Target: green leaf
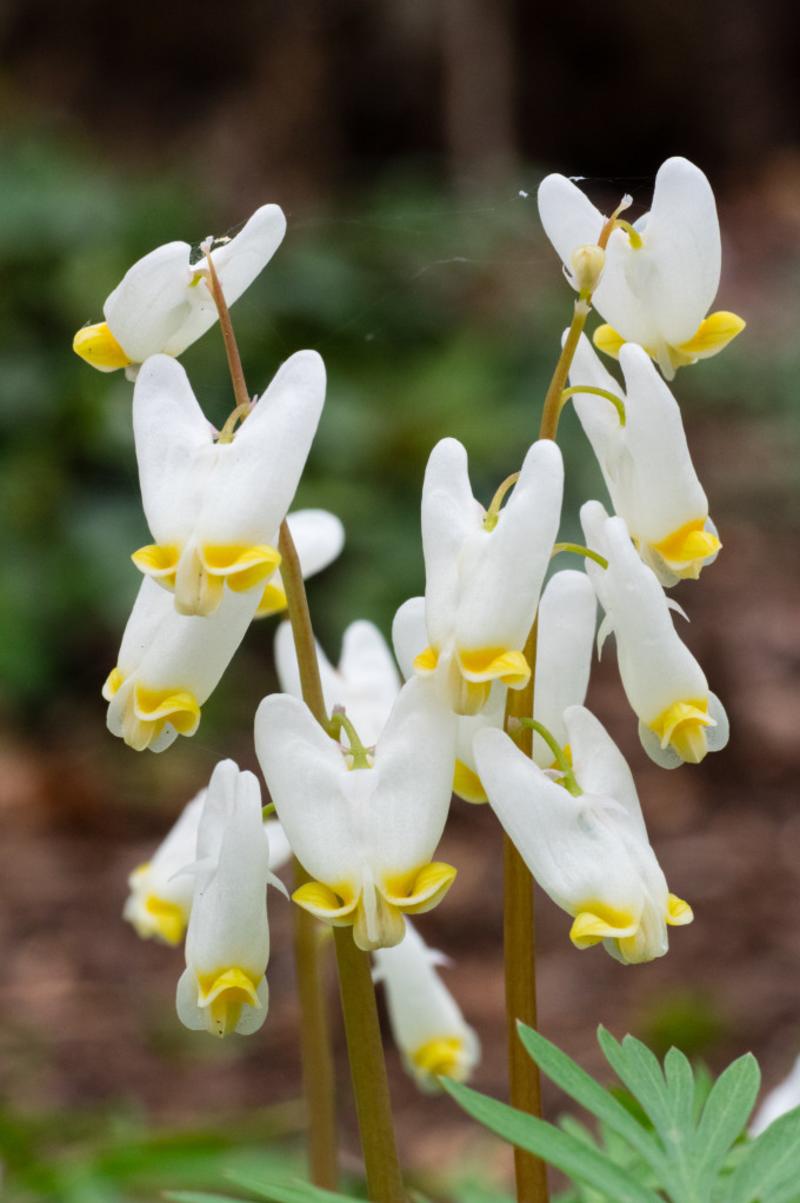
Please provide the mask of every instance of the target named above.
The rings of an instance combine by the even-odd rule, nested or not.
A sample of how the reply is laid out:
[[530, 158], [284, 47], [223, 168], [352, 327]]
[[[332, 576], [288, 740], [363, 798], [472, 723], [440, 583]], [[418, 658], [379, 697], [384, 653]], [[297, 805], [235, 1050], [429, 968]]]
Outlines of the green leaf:
[[753, 1054], [746, 1054], [731, 1064], [718, 1078], [709, 1095], [702, 1113], [693, 1144], [692, 1157], [695, 1193], [698, 1200], [707, 1198], [719, 1172], [734, 1142], [741, 1134], [754, 1105], [760, 1084], [760, 1072]]
[[451, 1080], [443, 1079], [443, 1086], [467, 1113], [492, 1131], [518, 1147], [544, 1159], [576, 1180], [606, 1194], [617, 1203], [663, 1203], [654, 1192], [638, 1183], [599, 1152], [590, 1148], [554, 1126]]
[[519, 1036], [528, 1053], [546, 1075], [567, 1094], [629, 1143], [659, 1175], [665, 1169], [663, 1156], [650, 1135], [622, 1104], [566, 1054], [535, 1030], [523, 1024], [518, 1024]]
[[684, 1117], [691, 1119], [694, 1109], [694, 1097], [695, 1091], [694, 1076], [691, 1065], [686, 1056], [678, 1048], [673, 1047], [667, 1052], [664, 1063], [664, 1070], [669, 1099], [673, 1116], [677, 1118]]
[[322, 1189], [298, 1179], [287, 1181], [268, 1181], [263, 1178], [244, 1171], [229, 1172], [226, 1177], [238, 1187], [270, 1203], [354, 1203], [354, 1197]]
[[800, 1106], [778, 1118], [747, 1147], [742, 1160], [728, 1181], [726, 1195], [727, 1203], [752, 1203], [756, 1200], [765, 1203], [772, 1200], [772, 1191], [793, 1185], [800, 1196]]

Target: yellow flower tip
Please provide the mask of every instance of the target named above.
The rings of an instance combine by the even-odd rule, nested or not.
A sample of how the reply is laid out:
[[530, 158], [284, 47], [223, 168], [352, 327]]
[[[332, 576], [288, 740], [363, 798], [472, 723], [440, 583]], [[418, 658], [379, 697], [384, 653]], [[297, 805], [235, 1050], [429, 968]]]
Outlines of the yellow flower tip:
[[693, 911], [691, 907], [686, 901], [671, 893], [669, 893], [668, 898], [666, 922], [669, 926], [681, 926], [690, 924], [694, 918]]
[[706, 518], [699, 518], [688, 522], [651, 547], [680, 579], [697, 579], [706, 561], [721, 550], [723, 544], [715, 533], [705, 528]]
[[595, 347], [603, 353], [613, 358], [618, 358], [620, 349], [626, 340], [615, 330], [609, 324], [603, 324], [596, 329], [593, 336], [593, 342]]
[[213, 545], [208, 544], [201, 547], [200, 558], [204, 569], [213, 576], [222, 577], [234, 592], [245, 592], [272, 576], [281, 563], [281, 557], [277, 549], [267, 545], [221, 544]]
[[476, 773], [461, 761], [457, 759], [455, 765], [453, 783], [453, 792], [464, 801], [475, 804], [487, 803], [488, 799], [480, 779]]
[[585, 909], [581, 908], [576, 915], [569, 933], [571, 942], [580, 950], [596, 945], [606, 939], [614, 939], [621, 940], [635, 936], [639, 926], [638, 922], [631, 913], [616, 910], [601, 903], [587, 903]]
[[718, 311], [707, 316], [701, 323], [694, 335], [688, 340], [671, 350], [677, 353], [678, 358], [675, 366], [679, 366], [716, 355], [744, 330], [746, 322], [736, 314], [726, 311]]
[[111, 332], [107, 324], [103, 322], [93, 325], [82, 327], [75, 335], [73, 341], [73, 351], [81, 358], [99, 371], [110, 372], [129, 366], [133, 362], [126, 354]]
[[197, 731], [202, 711], [192, 692], [172, 689], [153, 690], [139, 684], [127, 700], [122, 720], [122, 735], [126, 744], [139, 752], [151, 746], [169, 723], [180, 735], [191, 736]]
[[444, 862], [431, 862], [424, 866], [415, 874], [406, 891], [395, 892], [389, 888], [385, 891], [387, 900], [407, 914], [418, 914], [427, 912], [439, 904], [452, 885], [458, 872], [456, 868]]
[[305, 883], [293, 892], [291, 897], [294, 902], [320, 919], [336, 926], [348, 925], [353, 922], [353, 915], [359, 899], [350, 896], [353, 892], [345, 887], [335, 890], [319, 881], [314, 880]]
[[204, 975], [198, 978], [199, 994], [198, 1003], [201, 1008], [208, 1008], [212, 1030], [221, 1038], [235, 1031], [241, 1015], [243, 1006], [248, 1005], [258, 1009], [262, 1006], [257, 993], [258, 981], [240, 967], [232, 967], [218, 974]]
[[174, 588], [175, 582], [175, 575], [180, 555], [180, 548], [176, 545], [168, 545], [152, 544], [141, 547], [131, 554], [131, 559], [140, 572], [155, 579], [161, 584], [168, 588]]
[[451, 1036], [434, 1038], [426, 1042], [411, 1053], [410, 1060], [415, 1073], [425, 1084], [432, 1084], [435, 1079], [441, 1076], [446, 1076], [458, 1081], [463, 1077], [463, 1064], [464, 1042], [460, 1037]]
[[468, 682], [480, 684], [498, 680], [510, 688], [523, 689], [530, 678], [530, 668], [524, 655], [521, 651], [495, 647], [466, 650], [460, 649], [457, 654], [461, 674]]
[[106, 701], [110, 701], [119, 690], [124, 682], [125, 677], [119, 667], [114, 667], [108, 675], [102, 688], [102, 696]]
[[154, 936], [170, 946], [176, 946], [181, 943], [187, 926], [187, 916], [183, 907], [152, 894], [145, 897], [144, 908], [148, 917], [146, 922], [140, 920], [136, 927], [139, 935], [145, 938]]
[[413, 662], [413, 668], [415, 672], [421, 675], [427, 675], [435, 671], [438, 664], [439, 655], [437, 650], [433, 646], [428, 646], [416, 656]]
[[708, 751], [706, 728], [717, 725], [708, 713], [708, 704], [706, 700], [697, 701], [681, 701], [674, 703], [650, 725], [652, 731], [658, 736], [662, 750], [671, 746], [684, 762], [698, 764], [704, 759]]
[[268, 617], [282, 612], [287, 608], [288, 602], [286, 594], [282, 587], [274, 584], [267, 584], [264, 589], [255, 617], [260, 618]]

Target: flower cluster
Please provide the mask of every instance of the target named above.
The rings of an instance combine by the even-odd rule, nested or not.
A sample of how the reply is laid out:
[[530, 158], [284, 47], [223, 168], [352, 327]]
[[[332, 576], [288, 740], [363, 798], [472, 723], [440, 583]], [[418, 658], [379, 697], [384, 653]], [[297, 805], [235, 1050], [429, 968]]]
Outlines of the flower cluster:
[[[569, 937], [580, 950], [601, 942], [616, 960], [636, 964], [665, 954], [668, 928], [692, 921], [690, 906], [671, 892], [650, 843], [631, 770], [601, 723], [585, 706], [600, 603], [598, 651], [613, 632], [621, 681], [647, 755], [664, 767], [699, 763], [729, 738], [725, 710], [673, 623], [678, 606], [665, 591], [713, 563], [722, 546], [688, 450], [680, 410], [666, 383], [679, 368], [720, 350], [744, 325], [728, 312], [706, 315], [719, 283], [720, 241], [713, 196], [703, 172], [680, 158], [659, 170], [651, 212], [631, 226], [616, 212], [606, 219], [570, 181], [551, 175], [539, 188], [541, 220], [579, 294], [541, 436], [484, 506], [474, 495], [463, 444], [446, 437], [432, 449], [422, 485], [421, 529], [426, 591], [400, 605], [391, 631], [397, 664], [380, 630], [365, 620], [348, 626], [338, 667], [315, 645], [296, 595], [302, 574], [320, 571], [341, 551], [344, 535], [336, 516], [315, 510], [289, 512], [322, 413], [326, 384], [323, 360], [311, 349], [290, 356], [259, 399], [242, 398], [219, 431], [207, 420], [176, 357], [220, 317], [230, 361], [237, 360], [227, 308], [266, 265], [286, 226], [277, 206], [260, 208], [234, 239], [203, 243], [196, 261], [187, 243], [169, 243], [135, 264], [104, 305], [105, 322], [78, 332], [75, 351], [101, 371], [123, 368], [134, 379], [133, 426], [143, 506], [153, 542], [131, 552], [142, 579], [114, 668], [104, 684], [109, 729], [134, 749], [158, 752], [197, 730], [204, 706], [256, 616], [290, 611], [274, 637], [281, 692], [263, 698], [255, 716], [255, 751], [278, 819], [264, 820], [258, 780], [223, 760], [148, 863], [133, 871], [124, 914], [140, 935], [186, 946], [186, 967], [177, 988], [177, 1012], [186, 1026], [221, 1034], [255, 1032], [268, 1013], [266, 885], [292, 854], [304, 871], [293, 902], [324, 923], [351, 930], [357, 948], [374, 954], [376, 980], [384, 982], [392, 1028], [411, 1074], [427, 1089], [442, 1074], [466, 1078], [478, 1057], [478, 1041], [435, 970], [440, 961], [407, 920], [438, 905], [453, 884], [457, 869], [436, 856], [453, 795], [490, 806], [542, 889], [572, 918]], [[581, 509], [585, 546], [558, 543], [565, 467], [555, 438], [561, 406], [570, 398], [599, 463], [613, 512], [591, 499]], [[625, 388], [607, 370], [582, 332], [591, 304], [609, 321], [594, 334], [595, 346], [619, 360]], [[585, 569], [548, 572], [554, 554], [571, 549]], [[309, 673], [321, 686], [317, 703], [309, 694]]]

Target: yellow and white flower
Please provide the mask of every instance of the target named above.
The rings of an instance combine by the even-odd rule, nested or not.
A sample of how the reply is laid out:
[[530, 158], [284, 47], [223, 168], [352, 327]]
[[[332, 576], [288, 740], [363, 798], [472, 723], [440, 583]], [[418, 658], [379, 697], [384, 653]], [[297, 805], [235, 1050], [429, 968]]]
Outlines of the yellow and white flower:
[[[578, 393], [573, 396], [574, 406], [599, 463], [616, 513], [624, 520], [642, 558], [667, 588], [681, 579], [697, 579], [703, 567], [715, 560], [721, 546], [715, 527], [709, 517], [707, 499], [692, 462], [678, 404], [642, 348], [630, 342], [621, 348], [619, 357], [625, 380], [626, 425], [621, 426], [616, 411], [598, 396]], [[585, 385], [620, 395], [620, 387], [603, 365], [583, 336], [576, 350], [569, 379], [574, 387]]]
[[[559, 743], [565, 743], [563, 713], [567, 706], [584, 702], [589, 679], [596, 621], [596, 601], [593, 587], [585, 573], [565, 569], [554, 574], [543, 591], [538, 610], [538, 634], [534, 692], [536, 716], [553, 734]], [[503, 724], [507, 690], [500, 682], [494, 682], [484, 708], [478, 714], [458, 717], [456, 756], [453, 792], [464, 800], [473, 803], [487, 802], [487, 796], [477, 771], [473, 747], [476, 732], [488, 727], [500, 728]], [[411, 675], [415, 658], [426, 640], [425, 598], [411, 598], [399, 608], [393, 624], [393, 642], [403, 675]], [[553, 753], [539, 735], [534, 736], [534, 758], [543, 769], [553, 765]]]
[[325, 368], [317, 352], [299, 351], [283, 364], [270, 386], [229, 441], [218, 440], [201, 410], [182, 365], [166, 356], [154, 356], [143, 366], [134, 389], [133, 422], [143, 506], [155, 542], [138, 550], [131, 556], [139, 570], [173, 593], [178, 613], [208, 615], [215, 611], [226, 589], [239, 593], [265, 586], [281, 562], [274, 540], [294, 495], [316, 431], [325, 397]]
[[765, 1096], [752, 1121], [749, 1130], [750, 1138], [756, 1138], [777, 1119], [800, 1106], [800, 1056], [798, 1056], [790, 1073], [782, 1082]]
[[497, 730], [485, 730], [476, 737], [476, 759], [494, 811], [536, 880], [554, 902], [574, 918], [569, 937], [582, 950], [601, 942], [615, 959], [630, 964], [652, 960], [668, 952], [667, 926], [688, 924], [693, 918], [689, 905], [671, 893], [648, 839], [634, 782], [626, 761], [597, 719], [585, 707], [569, 707], [564, 717], [572, 755], [574, 779], [567, 789], [522, 753], [508, 736]]
[[[191, 910], [195, 887], [195, 875], [183, 871], [196, 860], [197, 834], [207, 793], [204, 788], [186, 805], [170, 831], [149, 860], [133, 870], [128, 879], [130, 891], [123, 910], [123, 916], [143, 939], [153, 938], [176, 947], [183, 938]], [[270, 853], [269, 868], [277, 872], [291, 857], [291, 849], [278, 820], [268, 819], [264, 825], [268, 836]]]
[[593, 501], [582, 506], [581, 517], [586, 544], [608, 560], [607, 570], [588, 559], [585, 565], [605, 614], [598, 638], [600, 648], [607, 633], [614, 632], [621, 678], [629, 703], [639, 719], [639, 735], [646, 752], [657, 763], [670, 769], [684, 762], [697, 764], [710, 752], [724, 748], [729, 738], [728, 718], [720, 700], [710, 691], [703, 669], [675, 631], [670, 610], [679, 607], [669, 602], [652, 570], [639, 558], [622, 517], [609, 518], [601, 504]]
[[425, 475], [422, 499], [422, 534], [426, 574], [425, 613], [428, 645], [414, 660], [414, 671], [421, 676], [435, 676], [457, 714], [475, 714], [487, 703], [494, 680], [514, 689], [524, 688], [531, 672], [523, 653], [559, 524], [563, 485], [563, 465], [559, 449], [553, 441], [541, 440], [530, 448], [508, 501], [502, 508], [485, 511], [472, 495], [465, 448], [449, 437], [440, 441], [431, 453]]
[[457, 1081], [467, 1081], [480, 1058], [480, 1046], [476, 1033], [466, 1022], [456, 1000], [441, 980], [437, 969], [450, 963], [442, 954], [428, 947], [411, 923], [407, 921], [405, 935], [399, 945], [374, 952], [375, 980], [383, 983], [392, 1034], [409, 1072], [423, 1091], [432, 1092], [439, 1090], [438, 1077], [446, 1076]]
[[455, 720], [428, 682], [414, 680], [404, 685], [370, 756], [358, 758], [323, 731], [302, 701], [285, 694], [270, 695], [259, 704], [255, 724], [256, 750], [267, 785], [292, 849], [312, 879], [293, 894], [294, 901], [319, 918], [336, 926], [352, 926], [355, 943], [365, 951], [397, 944], [404, 937], [404, 916], [433, 909], [449, 888], [457, 872], [452, 866], [431, 861], [445, 824], [450, 799], [455, 745]]
[[213, 692], [247, 631], [258, 607], [261, 590], [257, 588], [239, 594], [226, 590], [219, 608], [208, 618], [176, 614], [172, 597], [151, 578], [143, 579], [123, 636], [116, 666], [107, 677], [102, 693], [108, 704], [107, 725], [112, 734], [121, 737], [132, 749], [160, 752], [169, 747], [179, 735], [190, 736], [196, 732], [201, 718], [201, 707]]
[[260, 787], [254, 774], [240, 771], [232, 760], [219, 762], [211, 777], [197, 835], [197, 859], [191, 870], [197, 882], [186, 938], [186, 968], [177, 986], [176, 1004], [179, 1020], [191, 1030], [204, 1030], [221, 1037], [231, 1033], [250, 1034], [261, 1027], [267, 1015], [268, 993], [266, 974], [269, 952], [266, 891], [268, 882], [278, 882], [271, 875], [268, 837], [263, 826]]
[[[337, 667], [333, 666], [317, 644], [317, 654], [326, 708], [330, 714], [335, 707], [342, 707], [364, 744], [370, 747], [374, 745], [387, 721], [401, 687], [400, 676], [389, 648], [379, 629], [371, 622], [359, 620], [350, 624], [344, 632], [340, 659]], [[282, 690], [298, 698], [302, 696], [294, 642], [290, 624], [284, 621], [277, 629], [275, 643], [275, 660], [278, 678]], [[346, 733], [342, 729], [341, 737], [346, 740]]]
[[[134, 378], [138, 365], [157, 353], [179, 356], [217, 321], [218, 312], [207, 281], [207, 266], [204, 254], [193, 260], [193, 249], [187, 242], [177, 241], [160, 246], [135, 263], [103, 304], [105, 321], [79, 329], [72, 344], [76, 354], [103, 373], [125, 368], [129, 378]], [[210, 252], [227, 304], [231, 306], [259, 275], [281, 243], [286, 229], [286, 220], [280, 207], [271, 203], [258, 209], [233, 239], [220, 240]]]
[[[300, 562], [303, 578], [307, 579], [329, 566], [341, 554], [345, 541], [345, 533], [342, 521], [335, 515], [322, 509], [301, 509], [288, 514], [286, 519]], [[277, 569], [264, 589], [256, 615], [258, 619], [283, 612], [288, 605], [279, 568]], [[277, 531], [270, 543], [277, 546], [278, 536]]]
[[[673, 379], [677, 368], [718, 353], [744, 328], [745, 322], [733, 313], [722, 311], [707, 314], [719, 288], [721, 261], [720, 231], [714, 196], [704, 172], [682, 157], [669, 158], [657, 172], [651, 209], [633, 224], [619, 223], [608, 239], [603, 270], [593, 295], [593, 305], [608, 324], [598, 328], [593, 339], [599, 349], [616, 357], [623, 342], [639, 343], [658, 364], [666, 379]], [[574, 183], [558, 174], [547, 176], [538, 189], [539, 214], [546, 233], [567, 268], [571, 270], [575, 253], [584, 246], [596, 244], [607, 219]]]

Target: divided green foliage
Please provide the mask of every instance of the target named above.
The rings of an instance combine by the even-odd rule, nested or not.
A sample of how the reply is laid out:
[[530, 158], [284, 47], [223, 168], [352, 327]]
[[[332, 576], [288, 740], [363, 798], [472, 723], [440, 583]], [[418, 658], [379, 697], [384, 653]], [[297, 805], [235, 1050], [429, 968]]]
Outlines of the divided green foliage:
[[749, 1053], [732, 1063], [712, 1085], [705, 1070], [695, 1071], [682, 1052], [671, 1048], [662, 1063], [639, 1041], [628, 1035], [620, 1042], [602, 1027], [598, 1031], [599, 1044], [608, 1062], [630, 1094], [633, 1106], [627, 1106], [539, 1033], [520, 1024], [520, 1039], [540, 1070], [598, 1121], [598, 1136], [572, 1117], [557, 1126], [530, 1116], [457, 1083], [445, 1081], [446, 1089], [469, 1114], [507, 1141], [539, 1156], [569, 1176], [574, 1185], [559, 1203], [759, 1203], [800, 1203], [800, 1108], [779, 1119], [755, 1140], [748, 1140], [744, 1132], [759, 1090], [760, 1074], [755, 1058]]

